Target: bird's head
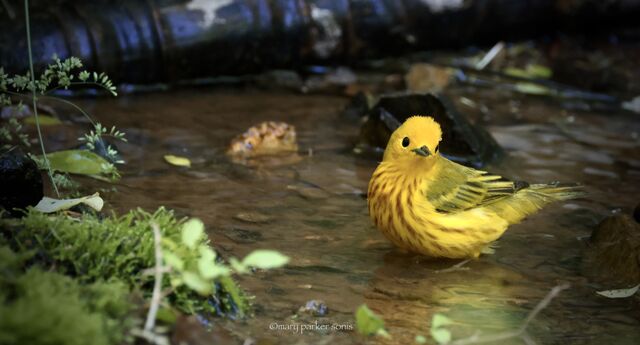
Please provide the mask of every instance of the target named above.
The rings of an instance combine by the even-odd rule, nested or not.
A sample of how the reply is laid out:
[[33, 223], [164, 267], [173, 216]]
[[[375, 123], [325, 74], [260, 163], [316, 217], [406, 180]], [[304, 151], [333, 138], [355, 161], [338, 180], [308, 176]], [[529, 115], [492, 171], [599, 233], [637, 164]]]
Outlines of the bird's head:
[[415, 163], [425, 166], [431, 166], [435, 160], [439, 155], [439, 145], [442, 135], [441, 127], [432, 117], [424, 116], [412, 116], [405, 121], [401, 126], [397, 128], [391, 136], [385, 151], [383, 161], [388, 162], [401, 162], [411, 164]]

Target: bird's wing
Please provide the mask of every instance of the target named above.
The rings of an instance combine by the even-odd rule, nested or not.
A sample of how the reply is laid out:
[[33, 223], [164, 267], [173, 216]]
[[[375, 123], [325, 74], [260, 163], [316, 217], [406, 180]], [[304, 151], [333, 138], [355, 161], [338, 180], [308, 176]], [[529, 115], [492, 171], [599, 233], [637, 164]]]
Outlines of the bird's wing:
[[428, 200], [438, 212], [447, 213], [453, 213], [487, 205], [512, 195], [517, 191], [528, 186], [525, 182], [520, 182], [516, 183], [506, 180], [500, 176], [489, 174], [486, 172], [468, 168], [443, 158], [438, 163], [444, 164], [436, 173], [433, 177], [433, 182], [429, 184], [424, 192]]

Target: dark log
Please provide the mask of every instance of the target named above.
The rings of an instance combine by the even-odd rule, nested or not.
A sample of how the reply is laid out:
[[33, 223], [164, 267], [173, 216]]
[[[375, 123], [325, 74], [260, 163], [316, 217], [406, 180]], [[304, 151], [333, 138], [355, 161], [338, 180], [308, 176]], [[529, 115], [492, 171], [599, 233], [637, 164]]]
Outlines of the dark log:
[[[614, 0], [605, 2], [593, 0], [399, 0], [92, 0], [63, 0], [51, 1], [33, 0], [32, 5], [32, 38], [36, 64], [41, 69], [55, 53], [62, 58], [77, 56], [84, 61], [88, 69], [106, 72], [114, 81], [134, 83], [166, 82], [223, 75], [252, 73], [267, 68], [295, 68], [304, 64], [325, 63], [352, 63], [362, 58], [387, 56], [422, 49], [454, 47], [533, 37], [560, 29], [589, 30], [625, 25], [636, 25], [640, 7], [640, 0]], [[28, 70], [23, 8], [3, 1], [4, 7], [0, 7], [0, 63], [8, 72], [21, 73]]]

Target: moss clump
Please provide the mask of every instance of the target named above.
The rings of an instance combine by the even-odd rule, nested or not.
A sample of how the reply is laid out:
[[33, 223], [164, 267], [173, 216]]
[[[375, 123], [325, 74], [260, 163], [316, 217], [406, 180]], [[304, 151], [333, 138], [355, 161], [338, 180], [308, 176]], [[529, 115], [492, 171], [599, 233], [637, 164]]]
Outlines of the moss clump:
[[[111, 216], [102, 219], [94, 215], [84, 214], [78, 218], [72, 218], [62, 214], [48, 215], [30, 209], [22, 219], [8, 219], [0, 220], [1, 235], [0, 242], [8, 243], [17, 253], [32, 252], [33, 256], [27, 262], [31, 264], [36, 263], [46, 268], [55, 268], [56, 272], [72, 277], [80, 284], [92, 284], [103, 281], [111, 281], [121, 282], [131, 290], [139, 290], [148, 298], [152, 289], [154, 275], [143, 275], [143, 271], [155, 266], [154, 239], [151, 224], [157, 224], [161, 232], [163, 247], [183, 254], [182, 260], [187, 261], [197, 260], [199, 253], [182, 248], [182, 220], [176, 219], [171, 211], [161, 208], [152, 214], [139, 209], [132, 211], [121, 217]], [[236, 316], [245, 314], [249, 307], [241, 290], [229, 276], [219, 277], [215, 282], [213, 292], [207, 299], [185, 286], [172, 286], [171, 283], [179, 272], [171, 272], [164, 275], [163, 284], [164, 288], [171, 288], [172, 292], [168, 297], [172, 305], [185, 312]], [[208, 246], [208, 240], [204, 236], [198, 240], [198, 246]]]
[[24, 272], [23, 268], [30, 255], [17, 254], [6, 246], [0, 246], [0, 323], [0, 343], [8, 345], [19, 344], [59, 344], [78, 345], [90, 343], [96, 345], [124, 343], [127, 332], [133, 325], [133, 319], [129, 317], [132, 307], [128, 299], [129, 289], [123, 282], [115, 281], [108, 282], [98, 281], [84, 285], [71, 278], [55, 272], [48, 272], [34, 266]]

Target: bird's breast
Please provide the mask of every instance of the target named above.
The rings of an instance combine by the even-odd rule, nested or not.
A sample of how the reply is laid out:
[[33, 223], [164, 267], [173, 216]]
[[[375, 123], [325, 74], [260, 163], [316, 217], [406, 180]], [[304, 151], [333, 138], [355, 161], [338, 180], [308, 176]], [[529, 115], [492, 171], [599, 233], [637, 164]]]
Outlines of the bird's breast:
[[398, 246], [406, 249], [419, 252], [425, 246], [424, 242], [428, 240], [428, 234], [426, 230], [430, 225], [426, 215], [420, 212], [420, 206], [416, 197], [420, 195], [420, 180], [414, 177], [407, 176], [392, 168], [385, 167], [381, 165], [374, 173], [369, 184], [368, 193], [368, 204], [370, 217], [378, 229], [392, 242]]

